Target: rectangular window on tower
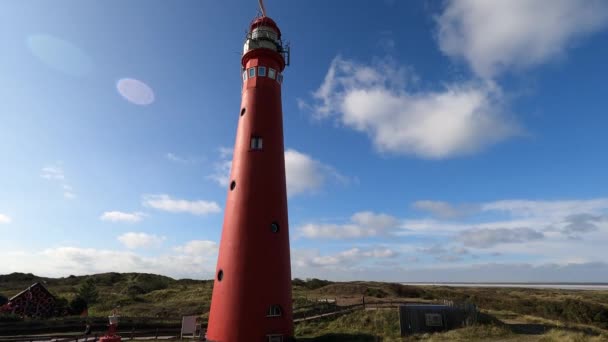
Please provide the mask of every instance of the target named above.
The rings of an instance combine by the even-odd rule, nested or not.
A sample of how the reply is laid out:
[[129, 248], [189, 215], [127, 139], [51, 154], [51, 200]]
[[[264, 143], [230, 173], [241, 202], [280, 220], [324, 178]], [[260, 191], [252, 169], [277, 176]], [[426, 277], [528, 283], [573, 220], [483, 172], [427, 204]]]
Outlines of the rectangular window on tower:
[[266, 67], [260, 66], [258, 68], [258, 76], [263, 77], [267, 76], [266, 75]]
[[256, 136], [252, 136], [251, 138], [250, 147], [251, 150], [262, 150], [263, 146], [263, 141], [261, 137]]
[[277, 81], [280, 83], [278, 84], [282, 84], [283, 80], [283, 76], [280, 72], [277, 76]]
[[249, 74], [249, 78], [254, 78], [255, 76], [255, 68], [249, 68], [248, 70]]
[[243, 79], [243, 81], [246, 81], [247, 79], [247, 75], [246, 71], [243, 71], [242, 75]]
[[278, 305], [271, 305], [268, 310], [267, 315], [267, 317], [277, 317], [282, 316], [282, 311], [280, 306]]
[[276, 71], [274, 69], [270, 68], [269, 67], [268, 73], [268, 77], [272, 79], [275, 79], [276, 75]]
[[268, 335], [268, 342], [284, 342], [283, 337], [282, 335]]

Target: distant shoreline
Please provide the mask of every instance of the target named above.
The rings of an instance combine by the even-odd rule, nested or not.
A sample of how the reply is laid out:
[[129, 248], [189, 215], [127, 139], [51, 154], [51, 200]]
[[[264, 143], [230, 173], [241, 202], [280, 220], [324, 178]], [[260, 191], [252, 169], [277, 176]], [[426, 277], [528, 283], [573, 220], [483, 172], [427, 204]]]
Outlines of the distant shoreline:
[[485, 282], [481, 283], [471, 282], [400, 282], [404, 285], [429, 286], [469, 287], [514, 287], [519, 288], [542, 289], [582, 290], [608, 290], [608, 283], [588, 283], [558, 282], [554, 283], [532, 282], [512, 282], [508, 283], [492, 282]]

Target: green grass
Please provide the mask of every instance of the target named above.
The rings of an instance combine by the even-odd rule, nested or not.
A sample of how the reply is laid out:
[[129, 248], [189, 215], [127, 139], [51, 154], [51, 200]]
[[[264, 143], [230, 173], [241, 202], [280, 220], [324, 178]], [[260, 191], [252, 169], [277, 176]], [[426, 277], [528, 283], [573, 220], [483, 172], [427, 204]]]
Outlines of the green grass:
[[399, 327], [398, 312], [395, 308], [394, 310], [361, 310], [348, 314], [340, 316], [336, 319], [305, 322], [297, 324], [295, 330], [297, 336], [306, 337], [312, 337], [327, 334], [334, 334], [338, 333], [347, 334], [357, 334], [388, 337], [399, 337], [400, 332]]
[[[371, 282], [348, 282], [338, 283], [315, 279], [306, 281], [297, 279], [293, 283], [294, 306], [303, 307], [324, 298], [337, 299], [339, 305], [360, 303], [364, 296], [366, 301], [397, 301], [436, 302], [444, 299], [474, 302], [492, 318], [487, 320], [487, 324], [460, 329], [444, 333], [412, 337], [408, 340], [449, 341], [503, 340], [524, 341], [574, 341], [585, 340], [598, 341], [607, 340], [605, 335], [608, 330], [608, 291], [580, 291], [509, 288], [463, 288], [403, 285], [391, 283]], [[10, 275], [0, 275], [0, 294], [9, 297], [23, 290], [35, 282], [42, 282], [56, 296], [69, 300], [75, 297], [81, 284], [88, 278], [93, 279], [99, 292], [100, 301], [89, 306], [90, 316], [107, 316], [115, 307], [120, 306], [120, 315], [132, 317], [156, 317], [168, 320], [178, 321], [182, 315], [199, 314], [206, 317], [210, 304], [213, 282], [208, 280], [177, 280], [159, 275], [131, 273], [109, 273], [86, 276], [73, 276], [55, 279], [39, 277], [29, 274], [14, 273]], [[301, 341], [375, 341], [376, 337], [382, 337], [383, 341], [400, 340], [397, 310], [383, 310], [361, 310], [328, 319], [296, 324], [296, 332]], [[542, 331], [533, 334], [516, 330], [542, 327]], [[297, 312], [315, 312], [307, 308]], [[500, 325], [501, 321], [512, 325]]]

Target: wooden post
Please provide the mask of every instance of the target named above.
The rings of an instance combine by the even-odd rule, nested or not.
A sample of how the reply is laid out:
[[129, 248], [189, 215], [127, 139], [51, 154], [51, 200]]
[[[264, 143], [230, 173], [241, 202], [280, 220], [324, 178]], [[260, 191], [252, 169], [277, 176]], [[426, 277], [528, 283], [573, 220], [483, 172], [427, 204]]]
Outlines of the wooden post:
[[362, 296], [362, 302], [364, 311], [366, 309], [365, 300], [365, 296]]
[[156, 328], [155, 336], [155, 340], [159, 339], [158, 338], [158, 328]]

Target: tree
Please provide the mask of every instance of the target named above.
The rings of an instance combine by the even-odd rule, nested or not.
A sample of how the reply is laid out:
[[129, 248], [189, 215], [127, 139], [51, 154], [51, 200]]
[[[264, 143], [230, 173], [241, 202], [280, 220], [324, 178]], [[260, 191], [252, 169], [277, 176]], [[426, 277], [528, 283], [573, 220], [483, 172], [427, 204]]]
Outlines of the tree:
[[0, 294], [0, 306], [4, 305], [4, 304], [8, 303], [8, 298]]
[[82, 297], [78, 296], [75, 297], [75, 298], [70, 301], [69, 305], [70, 313], [74, 315], [79, 315], [83, 312], [88, 308], [87, 302]]
[[67, 299], [62, 297], [56, 297], [54, 311], [55, 309], [55, 316], [63, 316], [67, 314], [70, 310], [70, 308], [69, 303]]
[[99, 298], [99, 294], [97, 288], [93, 279], [91, 278], [87, 278], [80, 287], [78, 292], [78, 296], [82, 299], [88, 304], [93, 304], [97, 302]]

